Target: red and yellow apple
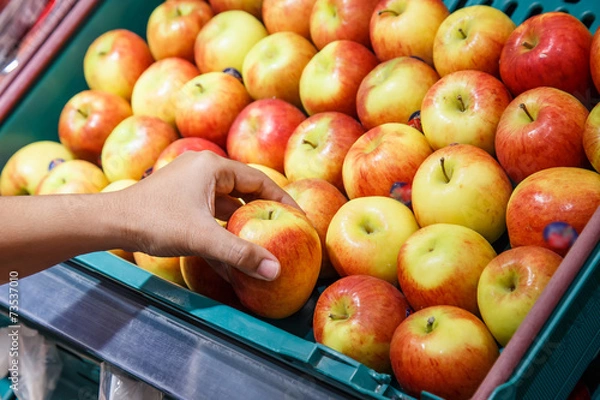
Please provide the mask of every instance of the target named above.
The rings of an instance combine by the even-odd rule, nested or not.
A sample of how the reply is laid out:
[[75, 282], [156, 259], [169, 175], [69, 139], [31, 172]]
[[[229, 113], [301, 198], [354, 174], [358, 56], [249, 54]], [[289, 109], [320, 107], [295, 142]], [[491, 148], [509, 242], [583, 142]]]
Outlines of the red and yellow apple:
[[584, 126], [584, 130], [582, 135], [583, 147], [588, 160], [593, 167], [598, 172], [600, 172], [600, 102], [591, 110]]
[[180, 266], [180, 257], [157, 257], [141, 252], [137, 251], [133, 253], [135, 262], [138, 267], [155, 275], [163, 279], [167, 280], [180, 286], [185, 286], [185, 282], [182, 276]]
[[294, 32], [311, 41], [310, 30], [310, 17], [315, 0], [263, 0], [262, 11], [262, 20], [269, 34], [277, 32], [287, 31]]
[[211, 151], [223, 157], [227, 157], [227, 155], [223, 149], [211, 141], [197, 137], [189, 137], [185, 138], [179, 138], [172, 142], [160, 153], [153, 166], [153, 172], [163, 167], [172, 161], [177, 157], [187, 151], [202, 151], [206, 150]]
[[185, 284], [190, 290], [227, 305], [237, 308], [241, 306], [239, 300], [236, 295], [231, 284], [215, 271], [206, 260], [198, 256], [186, 256], [180, 258], [181, 275]]
[[84, 160], [75, 159], [66, 161], [59, 163], [51, 169], [40, 182], [34, 194], [38, 195], [80, 193], [78, 194], [90, 193], [98, 193], [109, 183], [101, 168], [95, 164]]
[[259, 19], [262, 17], [262, 8], [263, 0], [208, 0], [208, 2], [211, 6], [215, 13], [222, 13], [226, 11], [235, 10], [239, 10], [247, 12], [251, 14], [255, 17]]
[[286, 176], [282, 173], [270, 167], [265, 166], [260, 164], [251, 163], [247, 163], [247, 165], [259, 170], [269, 177], [272, 180], [281, 188], [285, 187], [289, 182]]

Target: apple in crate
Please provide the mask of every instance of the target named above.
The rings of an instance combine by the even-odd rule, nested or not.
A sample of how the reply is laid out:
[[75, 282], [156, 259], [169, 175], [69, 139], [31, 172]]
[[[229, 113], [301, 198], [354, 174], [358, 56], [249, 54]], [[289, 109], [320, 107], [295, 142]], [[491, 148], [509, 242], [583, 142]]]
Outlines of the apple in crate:
[[227, 157], [227, 155], [223, 149], [211, 141], [197, 137], [189, 137], [185, 138], [179, 138], [169, 144], [159, 155], [153, 166], [153, 172], [163, 167], [172, 161], [177, 157], [187, 151], [195, 151], [197, 152], [206, 150], [211, 151], [223, 157]]
[[319, 275], [322, 258], [322, 252], [318, 233], [302, 211], [289, 205], [269, 200], [255, 200], [240, 207], [232, 215], [227, 224], [227, 230], [243, 239], [264, 247], [279, 260], [281, 267], [279, 276], [274, 281], [267, 281], [255, 278], [234, 268], [230, 268], [230, 281], [236, 294], [244, 306], [254, 313], [263, 317], [275, 319], [285, 318], [299, 311], [309, 299], [315, 287]]
[[255, 17], [259, 19], [262, 17], [261, 11], [262, 9], [263, 0], [208, 0], [208, 2], [211, 6], [215, 13], [220, 13], [231, 10], [240, 10], [245, 11], [251, 14]]
[[331, 263], [340, 276], [355, 275], [368, 275], [376, 277], [397, 285], [397, 261], [399, 249], [407, 238], [419, 229], [417, 222], [412, 212], [406, 205], [390, 197], [376, 196], [354, 198], [340, 207], [331, 220], [326, 235], [326, 247]]
[[564, 167], [554, 167], [539, 171], [526, 178], [516, 186], [509, 200], [506, 215], [507, 229], [511, 247], [530, 245], [535, 245], [548, 248], [564, 256], [583, 229], [596, 210], [600, 205], [600, 174], [584, 168]]
[[87, 48], [83, 61], [83, 69], [85, 81], [90, 89], [105, 91], [116, 94], [129, 101], [131, 98], [134, 86], [140, 76], [154, 61], [148, 45], [140, 36], [133, 32], [125, 29], [115, 29], [106, 32], [97, 37]]
[[58, 163], [50, 170], [40, 182], [35, 193], [36, 195], [55, 194], [80, 193], [96, 193], [101, 191], [109, 182], [101, 168], [95, 164], [84, 160], [75, 159]]
[[390, 361], [390, 344], [394, 333], [399, 324], [408, 316], [411, 310], [402, 293], [394, 286], [388, 282], [368, 275], [353, 275], [339, 279], [326, 288], [319, 297], [315, 306], [313, 317], [313, 329], [315, 341], [331, 348], [379, 372], [386, 373], [392, 373]]
[[584, 126], [583, 139], [583, 144], [584, 150], [589, 161], [593, 167], [598, 172], [600, 172], [600, 102], [591, 110]]
[[499, 78], [499, 60], [503, 47], [509, 36], [514, 30], [516, 26], [509, 16], [499, 9], [486, 5], [474, 5], [457, 9], [444, 20], [437, 31], [433, 45], [433, 62], [437, 71], [442, 77], [456, 71], [467, 70], [475, 70], [485, 72]]
[[270, 167], [265, 166], [260, 164], [251, 163], [247, 163], [247, 165], [259, 170], [269, 177], [272, 180], [280, 187], [282, 188], [287, 185], [289, 181], [285, 175], [278, 171]]
[[600, 92], [600, 29], [597, 29], [593, 36], [590, 51], [590, 70], [592, 79], [597, 92]]
[[482, 235], [491, 243], [495, 242], [506, 230], [505, 218], [507, 205], [512, 191], [512, 185], [507, 175], [495, 159], [483, 149], [469, 144], [453, 144], [435, 151], [421, 164], [414, 177], [412, 188], [412, 206], [418, 223], [422, 227], [437, 223], [448, 223], [461, 225], [473, 229]]
[[381, 0], [372, 13], [370, 23], [370, 38], [375, 53], [380, 60], [384, 61], [403, 56], [416, 56], [433, 67], [433, 45], [437, 30], [450, 13], [443, 0]]
[[294, 32], [310, 40], [311, 40], [310, 31], [310, 17], [315, 0], [263, 0], [262, 13], [262, 20], [269, 34], [277, 32], [286, 31]]
[[413, 57], [398, 57], [378, 64], [361, 82], [356, 97], [356, 105], [358, 118], [366, 129], [370, 129], [382, 124], [392, 122], [407, 123], [414, 112], [421, 109], [421, 104], [427, 92], [439, 79], [437, 72], [429, 65]]
[[466, 310], [476, 315], [480, 315], [477, 303], [477, 289], [480, 276], [485, 267], [497, 254], [491, 244], [481, 235], [472, 229], [460, 225], [439, 223], [423, 227], [409, 237], [401, 247], [398, 256], [398, 279], [400, 287], [413, 309], [418, 310], [431, 306], [440, 305], [453, 305]]
[[60, 142], [70, 150], [78, 158], [98, 164], [100, 160], [100, 155], [105, 140], [115, 127], [123, 120], [132, 115], [132, 110], [128, 101], [115, 94], [98, 90], [85, 90], [76, 94], [67, 101], [59, 116], [58, 133]]
[[173, 57], [180, 57], [194, 63], [194, 46], [196, 38], [200, 30], [214, 15], [213, 10], [207, 2], [195, 0], [171, 0], [159, 4], [151, 13], [146, 26], [146, 35], [149, 48], [155, 60]]
[[402, 321], [394, 333], [390, 348], [391, 362], [395, 377], [402, 388], [407, 394], [419, 398], [422, 390], [447, 399], [469, 399], [475, 392], [499, 356], [498, 346], [490, 332], [483, 322], [473, 314], [458, 307], [446, 305], [428, 307], [415, 312]]
[[237, 308], [241, 306], [239, 300], [236, 295], [231, 284], [215, 271], [206, 260], [198, 256], [186, 256], [180, 258], [180, 265], [182, 277], [186, 285], [190, 290], [227, 305]]
[[180, 266], [180, 257], [157, 257], [142, 252], [136, 251], [133, 254], [136, 265], [142, 269], [160, 277], [161, 278], [185, 287], [185, 282], [182, 276]]
[[504, 111], [498, 123], [495, 138], [495, 146], [497, 159], [514, 183], [518, 183], [530, 174], [543, 169], [553, 167], [582, 167], [587, 164], [587, 160], [583, 145], [582, 137], [585, 123], [588, 116], [588, 110], [576, 97], [564, 91], [549, 87], [538, 87], [529, 90], [514, 98]]
[[435, 83], [428, 91], [423, 100], [421, 108], [421, 121], [423, 132], [433, 149], [439, 149], [453, 143], [462, 143], [474, 145], [483, 149], [493, 156], [495, 155], [495, 144], [496, 130], [503, 113], [512, 100], [511, 94], [501, 81], [488, 73], [475, 70], [463, 70], [448, 74]]
[[47, 140], [40, 140], [28, 144], [22, 147], [12, 154], [5, 164], [0, 175], [0, 195], [5, 196], [34, 194], [40, 182], [49, 171], [52, 166], [59, 162], [71, 160], [75, 158], [72, 152], [66, 147], [59, 142]]

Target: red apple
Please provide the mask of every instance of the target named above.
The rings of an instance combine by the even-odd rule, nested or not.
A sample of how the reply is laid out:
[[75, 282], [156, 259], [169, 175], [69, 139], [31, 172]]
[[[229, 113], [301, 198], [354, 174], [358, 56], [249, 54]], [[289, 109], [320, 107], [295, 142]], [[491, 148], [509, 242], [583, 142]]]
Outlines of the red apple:
[[35, 195], [59, 194], [78, 193], [82, 194], [87, 193], [98, 193], [110, 183], [107, 179], [101, 168], [95, 164], [88, 161], [75, 159], [66, 161], [59, 163], [51, 169], [40, 182], [36, 189]]
[[180, 138], [170, 143], [159, 155], [153, 167], [153, 172], [163, 167], [172, 161], [178, 156], [187, 151], [202, 151], [206, 150], [211, 151], [223, 157], [227, 157], [227, 155], [223, 149], [214, 143], [205, 139], [196, 137], [190, 137], [186, 138]]
[[594, 34], [592, 39], [592, 43], [590, 49], [590, 68], [591, 76], [597, 92], [600, 92], [600, 26]]
[[215, 271], [206, 260], [201, 257], [195, 256], [180, 257], [180, 267], [183, 280], [188, 288], [192, 291], [198, 293], [229, 306], [237, 308], [242, 307], [230, 283]]
[[277, 32], [286, 31], [294, 32], [310, 40], [311, 40], [310, 31], [310, 17], [315, 0], [263, 0], [262, 11], [262, 16], [263, 22], [269, 34]]
[[600, 103], [593, 108], [589, 114], [584, 127], [583, 138], [583, 148], [590, 163], [597, 172], [600, 172]]
[[259, 19], [262, 17], [262, 8], [263, 0], [208, 0], [211, 6], [215, 13], [220, 13], [231, 10], [241, 10], [251, 14], [255, 17]]

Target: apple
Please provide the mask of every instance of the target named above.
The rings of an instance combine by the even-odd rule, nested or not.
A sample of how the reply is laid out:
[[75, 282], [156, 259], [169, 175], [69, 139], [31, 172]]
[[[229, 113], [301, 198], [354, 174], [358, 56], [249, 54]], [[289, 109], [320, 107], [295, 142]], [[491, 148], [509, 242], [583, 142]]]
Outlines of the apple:
[[299, 86], [300, 98], [304, 108], [309, 116], [320, 112], [333, 111], [341, 112], [353, 117], [357, 117], [356, 110], [356, 97], [359, 86], [366, 75], [379, 64], [374, 54], [364, 46], [356, 42], [348, 40], [340, 40], [329, 43], [316, 54], [306, 65], [301, 76]]
[[264, 173], [280, 187], [282, 188], [286, 186], [289, 182], [286, 176], [280, 172], [270, 167], [265, 166], [260, 164], [251, 163], [247, 163], [247, 165], [259, 170]]
[[284, 155], [284, 171], [290, 182], [306, 178], [321, 178], [332, 184], [342, 192], [345, 193], [342, 176], [342, 168], [344, 159], [349, 149], [365, 131], [362, 125], [355, 119], [343, 113], [333, 111], [317, 113], [309, 117], [298, 125], [288, 140]]
[[416, 56], [433, 67], [433, 46], [437, 30], [450, 13], [443, 0], [381, 0], [377, 5], [372, 13], [369, 25], [370, 39], [375, 53], [379, 60], [386, 61], [403, 56]]
[[243, 205], [234, 212], [227, 223], [227, 230], [243, 239], [264, 247], [268, 250], [279, 260], [281, 268], [279, 276], [274, 281], [267, 281], [255, 278], [234, 268], [230, 268], [230, 281], [241, 303], [252, 312], [260, 316], [273, 319], [279, 319], [288, 317], [300, 310], [308, 300], [316, 285], [320, 270], [322, 253], [318, 233], [303, 213], [296, 208], [286, 204], [269, 200], [256, 200]]
[[429, 225], [418, 230], [409, 237], [400, 248], [398, 256], [398, 280], [400, 289], [413, 309], [418, 310], [435, 305], [450, 305], [459, 307], [479, 316], [477, 293], [479, 278], [483, 270], [497, 254], [491, 244], [481, 235], [472, 229], [460, 225], [452, 224], [439, 223]]
[[[348, 151], [344, 160], [342, 169], [344, 189], [350, 199], [367, 196], [390, 196], [394, 184], [401, 183], [411, 185], [415, 174], [420, 165], [432, 152], [430, 145], [422, 134], [417, 130], [405, 124], [397, 123], [385, 123], [369, 130], [356, 141]], [[408, 200], [408, 207], [411, 199]]]
[[358, 118], [366, 129], [370, 129], [382, 124], [391, 122], [406, 123], [414, 112], [420, 110], [422, 101], [430, 87], [439, 80], [439, 75], [430, 65], [412, 57], [398, 57], [381, 63], [368, 73], [360, 84], [356, 96], [356, 106]]
[[135, 115], [127, 118], [117, 125], [105, 141], [101, 155], [101, 164], [107, 178], [112, 182], [122, 179], [141, 179], [144, 175], [154, 164], [163, 150], [171, 143], [179, 138], [175, 129], [168, 123], [157, 117]]
[[541, 86], [550, 86], [567, 92], [584, 101], [590, 97], [589, 89], [591, 84], [590, 65], [590, 50], [592, 39], [592, 34], [584, 24], [574, 16], [563, 12], [546, 12], [531, 17], [523, 22], [509, 35], [501, 52], [499, 63], [500, 77], [515, 97], [530, 89]]
[[590, 112], [584, 126], [584, 130], [582, 135], [583, 147], [588, 160], [596, 171], [600, 173], [600, 103], [598, 103]]
[[299, 92], [299, 86], [300, 78], [305, 66], [318, 51], [309, 40], [300, 35], [293, 32], [276, 32], [262, 39], [254, 45], [246, 55], [243, 63], [242, 72], [243, 80], [249, 94], [255, 99], [259, 99], [276, 97], [284, 100], [298, 107], [302, 107]]
[[76, 94], [68, 100], [60, 113], [58, 127], [58, 135], [60, 142], [72, 152], [76, 158], [81, 159], [99, 164], [102, 147], [106, 138], [121, 121], [132, 115], [132, 110], [128, 101], [113, 93], [96, 90], [84, 90]]
[[534, 245], [548, 248], [564, 256], [596, 210], [600, 205], [600, 174], [583, 168], [565, 167], [553, 167], [536, 172], [526, 178], [516, 186], [509, 200], [506, 215], [507, 229], [511, 247]]
[[215, 13], [222, 13], [226, 11], [233, 10], [240, 10], [245, 11], [251, 14], [258, 19], [262, 19], [262, 10], [263, 0], [208, 0], [208, 1]]
[[167, 280], [180, 286], [185, 286], [185, 282], [182, 276], [180, 266], [180, 257], [157, 257], [141, 252], [137, 251], [133, 253], [135, 262], [138, 267], [155, 275], [163, 279]]
[[331, 220], [326, 235], [326, 247], [331, 263], [340, 276], [355, 275], [368, 275], [376, 277], [397, 285], [397, 265], [398, 251], [406, 239], [419, 228], [412, 211], [402, 203], [389, 197], [377, 196], [353, 198], [340, 207]]
[[274, 98], [257, 100], [251, 103], [240, 112], [234, 121], [227, 137], [226, 151], [230, 158], [245, 163], [252, 163], [264, 165], [284, 174], [284, 154], [288, 140], [295, 129], [306, 117], [302, 111], [290, 103], [280, 99]]
[[247, 12], [239, 10], [231, 10], [218, 13], [206, 23], [197, 35], [194, 47], [194, 58], [197, 66], [201, 73], [220, 71], [231, 68], [241, 72], [244, 59], [249, 50], [259, 41], [268, 35], [265, 27], [256, 17]]
[[390, 357], [394, 374], [403, 390], [411, 396], [419, 397], [422, 390], [445, 399], [468, 399], [473, 395], [499, 356], [498, 346], [485, 324], [473, 314], [456, 306], [440, 305], [425, 308], [412, 314], [400, 323], [393, 335], [390, 347]]
[[513, 181], [517, 184], [530, 174], [546, 168], [563, 166], [570, 167], [582, 167], [586, 165], [587, 161], [582, 139], [584, 127], [589, 113], [586, 107], [574, 96], [559, 89], [548, 87], [537, 87], [524, 92], [512, 100], [504, 111], [498, 123], [495, 138], [495, 146], [497, 158], [499, 162]]
[[289, 31], [294, 32], [312, 41], [310, 34], [310, 17], [315, 0], [263, 0], [262, 11], [262, 20], [269, 34], [284, 31]]
[[170, 57], [155, 62], [144, 71], [135, 84], [132, 94], [131, 103], [133, 114], [138, 115], [144, 115], [158, 117], [175, 127], [175, 113], [176, 107], [175, 98], [178, 90], [193, 78], [200, 74], [193, 63], [181, 58], [175, 57]]
[[140, 36], [133, 32], [125, 29], [115, 29], [106, 32], [95, 38], [88, 47], [84, 56], [83, 65], [84, 79], [90, 89], [110, 92], [118, 95], [129, 101], [131, 97], [135, 83], [140, 76], [154, 61], [152, 55], [146, 42]]
[[84, 160], [75, 159], [66, 161], [59, 163], [51, 169], [40, 182], [35, 193], [37, 195], [56, 194], [79, 193], [98, 193], [109, 183], [101, 168], [95, 164]]
[[437, 150], [452, 143], [462, 143], [474, 145], [483, 149], [495, 157], [495, 141], [497, 126], [505, 110], [512, 100], [511, 94], [502, 82], [489, 73], [476, 70], [461, 70], [446, 75], [437, 82], [427, 91], [421, 106], [421, 121], [423, 132], [433, 149]]
[[435, 151], [419, 166], [413, 180], [412, 189], [412, 207], [419, 226], [423, 227], [436, 223], [448, 223], [461, 225], [472, 229], [484, 236], [492, 244], [506, 231], [505, 219], [507, 204], [512, 192], [512, 185], [507, 175], [495, 159], [483, 149], [469, 144], [453, 144]]
[[332, 218], [342, 205], [346, 203], [348, 199], [333, 185], [324, 179], [318, 178], [305, 178], [290, 183], [283, 187], [291, 196], [305, 213], [308, 219], [315, 228], [319, 236], [322, 250], [322, 262], [319, 278], [332, 278], [338, 276], [330, 262], [326, 247], [325, 241], [328, 228]]
[[499, 60], [503, 47], [509, 36], [514, 30], [516, 26], [509, 16], [499, 9], [486, 5], [473, 5], [458, 9], [450, 14], [441, 24], [438, 29], [433, 44], [433, 64], [438, 72], [442, 77], [454, 72], [464, 70], [476, 70], [485, 72], [499, 79]]
[[48, 172], [56, 163], [71, 160], [75, 158], [74, 154], [66, 147], [59, 142], [48, 140], [40, 140], [28, 144], [22, 147], [12, 154], [3, 167], [0, 176], [0, 196], [25, 195], [34, 194], [40, 182]]
[[209, 4], [203, 1], [191, 0], [171, 0], [159, 4], [150, 15], [146, 27], [146, 34], [148, 46], [155, 60], [173, 57], [183, 58], [194, 63], [194, 46], [196, 38], [200, 30], [214, 15], [213, 10]]
[[178, 156], [187, 151], [202, 151], [206, 150], [211, 151], [223, 157], [227, 157], [227, 155], [223, 149], [211, 141], [197, 137], [190, 137], [186, 138], [179, 138], [172, 142], [160, 153], [153, 166], [153, 172], [163, 167], [172, 161]]
[[186, 256], [180, 258], [180, 265], [182, 277], [186, 285], [190, 290], [227, 305], [231, 306], [238, 309], [241, 305], [230, 283], [215, 271], [206, 260], [198, 256]]
[[593, 83], [598, 93], [600, 91], [600, 26], [594, 34], [592, 38], [592, 43], [590, 49], [590, 71]]
[[319, 297], [315, 306], [313, 317], [313, 330], [316, 341], [360, 362], [373, 370], [383, 373], [391, 373], [390, 352], [390, 344], [395, 330], [410, 312], [410, 308], [403, 295], [398, 289], [388, 282], [368, 275], [354, 275], [341, 278], [336, 281], [326, 288]]

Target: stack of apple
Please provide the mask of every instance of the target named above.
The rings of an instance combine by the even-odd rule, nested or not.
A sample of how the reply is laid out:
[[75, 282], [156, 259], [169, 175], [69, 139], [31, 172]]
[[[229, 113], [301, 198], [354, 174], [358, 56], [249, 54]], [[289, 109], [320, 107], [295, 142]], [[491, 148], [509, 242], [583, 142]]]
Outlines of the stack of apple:
[[35, 142], [17, 151], [1, 172], [0, 195], [97, 192], [124, 189], [167, 164], [184, 151], [211, 151], [260, 169], [291, 194], [305, 214], [278, 203], [257, 200], [243, 205], [222, 227], [269, 248], [283, 263], [280, 277], [269, 283], [232, 271], [227, 282], [200, 257], [159, 258], [140, 253], [114, 252], [159, 276], [265, 318], [287, 318], [304, 306], [319, 281], [329, 284], [316, 302], [313, 325], [315, 340], [382, 372], [393, 373], [404, 391], [415, 396], [423, 390], [448, 398], [468, 398], [473, 394], [538, 297], [600, 203], [600, 106], [595, 106], [600, 86], [600, 33], [593, 34], [577, 18], [561, 12], [544, 12], [516, 26], [504, 12], [488, 6], [470, 6], [451, 12], [441, 0], [169, 0], [159, 4], [148, 19], [145, 39], [126, 29], [107, 31], [90, 44], [82, 63], [88, 89], [75, 94], [61, 112], [57, 142]]

